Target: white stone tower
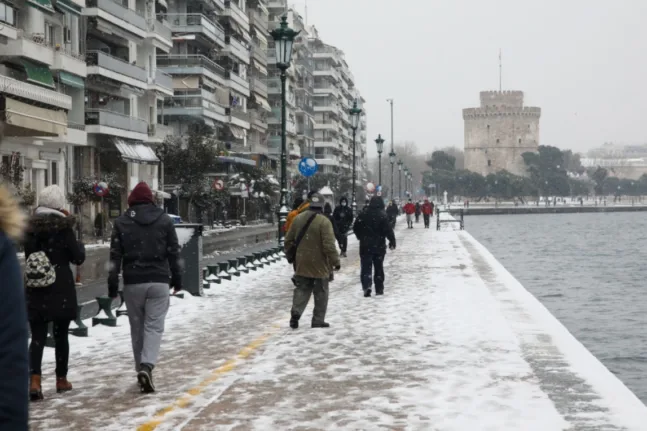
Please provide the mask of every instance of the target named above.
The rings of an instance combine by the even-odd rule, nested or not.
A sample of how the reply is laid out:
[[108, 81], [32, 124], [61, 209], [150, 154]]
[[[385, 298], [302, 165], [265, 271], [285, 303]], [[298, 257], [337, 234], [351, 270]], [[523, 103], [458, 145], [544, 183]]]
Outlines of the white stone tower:
[[505, 170], [517, 175], [527, 175], [526, 169], [521, 155], [525, 152], [536, 152], [539, 144], [539, 121], [541, 113], [541, 109], [537, 107], [523, 107], [523, 100], [524, 95], [522, 91], [485, 91], [480, 93], [480, 108], [468, 108], [463, 110], [464, 125], [464, 151], [465, 169], [485, 175]]

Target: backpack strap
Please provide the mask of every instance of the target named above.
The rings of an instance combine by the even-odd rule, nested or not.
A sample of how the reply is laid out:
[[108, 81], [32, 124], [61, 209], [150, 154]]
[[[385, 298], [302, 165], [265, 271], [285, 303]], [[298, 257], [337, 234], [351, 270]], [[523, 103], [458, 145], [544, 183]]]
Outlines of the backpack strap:
[[294, 247], [295, 253], [303, 238], [309, 227], [318, 214], [315, 212], [307, 221], [306, 223], [299, 233], [295, 241]]

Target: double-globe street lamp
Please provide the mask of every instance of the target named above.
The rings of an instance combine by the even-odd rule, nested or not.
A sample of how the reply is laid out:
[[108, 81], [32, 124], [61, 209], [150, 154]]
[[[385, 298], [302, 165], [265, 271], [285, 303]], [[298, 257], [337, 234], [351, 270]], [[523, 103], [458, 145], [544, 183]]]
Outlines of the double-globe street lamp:
[[375, 142], [377, 146], [378, 158], [378, 185], [382, 186], [382, 178], [381, 161], [381, 157], [383, 150], [384, 140], [381, 138], [381, 134], [379, 134], [377, 140], [376, 138]]
[[288, 25], [287, 20], [287, 16], [282, 16], [280, 26], [269, 33], [275, 42], [276, 56], [276, 65], [280, 69], [281, 91], [282, 98], [281, 109], [281, 184], [279, 210], [278, 236], [279, 246], [283, 248], [284, 242], [284, 233], [283, 228], [286, 222], [288, 213], [287, 198], [287, 160], [286, 137], [286, 71], [290, 66], [293, 44], [295, 37], [301, 32], [291, 29]]
[[399, 184], [398, 191], [398, 200], [401, 201], [401, 176], [403, 167], [403, 163], [402, 160], [399, 160], [397, 164], [398, 164], [399, 179], [398, 186]]
[[362, 111], [357, 105], [357, 100], [355, 100], [352, 107], [349, 111], [351, 121], [352, 135], [352, 146], [353, 144], [352, 161], [353, 165], [352, 170], [352, 207], [353, 217], [355, 217], [357, 213], [356, 192], [356, 185], [357, 181], [356, 172], [356, 132], [359, 125], [359, 121]]

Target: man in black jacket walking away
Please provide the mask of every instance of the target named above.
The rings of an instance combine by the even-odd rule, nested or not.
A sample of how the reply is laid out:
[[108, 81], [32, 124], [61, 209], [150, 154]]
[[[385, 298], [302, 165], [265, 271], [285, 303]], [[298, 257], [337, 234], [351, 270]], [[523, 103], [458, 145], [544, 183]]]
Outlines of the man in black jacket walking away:
[[346, 257], [347, 243], [347, 234], [353, 223], [353, 218], [352, 209], [348, 206], [348, 201], [346, 197], [341, 197], [339, 205], [334, 209], [333, 217], [336, 223], [339, 233], [339, 243], [342, 257]]
[[[179, 260], [180, 246], [173, 221], [162, 209], [155, 206], [152, 192], [146, 183], [141, 182], [134, 188], [128, 199], [129, 209], [115, 221], [111, 240], [110, 259], [110, 271], [108, 280], [109, 296], [115, 298], [118, 294], [118, 276], [123, 264], [124, 294], [131, 330], [131, 339], [138, 381], [143, 392], [154, 392], [155, 388], [152, 377], [152, 371], [157, 361], [167, 312], [169, 307], [169, 282], [176, 292], [182, 290], [182, 271]], [[169, 267], [171, 276], [169, 281]]]
[[[361, 276], [362, 287], [364, 291], [364, 297], [371, 297], [371, 287], [374, 281], [376, 295], [382, 295], [384, 292], [384, 279], [383, 262], [386, 251], [386, 244], [385, 239], [389, 239], [389, 249], [394, 250], [396, 247], [396, 241], [393, 230], [390, 225], [384, 207], [384, 203], [381, 197], [374, 196], [370, 201], [368, 209], [359, 214], [353, 226], [354, 233], [360, 242]], [[372, 270], [374, 270], [374, 277], [372, 277]]]

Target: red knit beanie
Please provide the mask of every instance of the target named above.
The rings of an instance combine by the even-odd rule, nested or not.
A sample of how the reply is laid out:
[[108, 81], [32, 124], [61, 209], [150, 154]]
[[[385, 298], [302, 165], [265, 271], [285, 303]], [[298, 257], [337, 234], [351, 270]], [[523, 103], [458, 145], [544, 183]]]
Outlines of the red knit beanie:
[[155, 203], [153, 198], [153, 194], [150, 188], [146, 182], [139, 182], [136, 186], [131, 193], [128, 199], [128, 205], [131, 206], [138, 204], [149, 203]]

